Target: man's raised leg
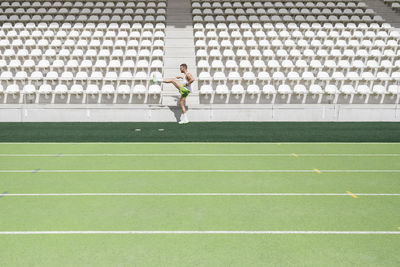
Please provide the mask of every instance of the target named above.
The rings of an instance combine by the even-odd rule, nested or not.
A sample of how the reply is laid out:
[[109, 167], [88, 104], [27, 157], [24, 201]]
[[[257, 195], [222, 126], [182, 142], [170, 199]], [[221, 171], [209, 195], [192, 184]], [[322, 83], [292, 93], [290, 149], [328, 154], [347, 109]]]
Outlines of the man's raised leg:
[[163, 80], [163, 83], [172, 83], [178, 90], [179, 91], [181, 89], [182, 85], [178, 80], [174, 79], [167, 79]]

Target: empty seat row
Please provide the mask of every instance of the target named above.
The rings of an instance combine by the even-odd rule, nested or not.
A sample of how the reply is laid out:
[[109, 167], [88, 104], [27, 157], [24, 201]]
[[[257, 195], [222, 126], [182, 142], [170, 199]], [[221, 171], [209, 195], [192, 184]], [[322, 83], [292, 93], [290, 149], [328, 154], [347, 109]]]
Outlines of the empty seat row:
[[383, 50], [379, 49], [373, 49], [369, 50], [365, 49], [353, 49], [348, 47], [342, 51], [343, 50], [337, 48], [329, 49], [325, 49], [321, 47], [315, 49], [311, 49], [314, 47], [307, 48], [303, 50], [294, 48], [286, 49], [266, 49], [260, 50], [256, 48], [246, 49], [239, 49], [235, 50], [228, 48], [218, 49], [220, 48], [208, 48], [206, 49], [198, 49], [196, 52], [196, 58], [201, 59], [222, 59], [226, 60], [237, 57], [243, 59], [262, 59], [266, 60], [275, 59], [279, 61], [286, 59], [302, 59], [308, 61], [308, 62], [315, 59], [347, 59], [351, 61], [356, 60], [360, 60], [364, 62], [371, 59], [376, 59], [379, 63], [382, 60], [389, 59], [392, 63], [400, 58], [400, 49], [396, 52], [388, 47]]
[[373, 72], [376, 72], [383, 69], [388, 72], [400, 70], [400, 59], [396, 60], [394, 63], [389, 60], [382, 60], [380, 63], [375, 60], [367, 60], [365, 63], [361, 60], [356, 60], [352, 61], [346, 60], [341, 60], [337, 61], [328, 59], [324, 61], [316, 60], [312, 60], [308, 62], [302, 59], [294, 61], [287, 59], [280, 61], [274, 59], [265, 61], [260, 59], [252, 61], [248, 60], [240, 60], [238, 65], [236, 60], [228, 60], [224, 63], [220, 60], [213, 60], [210, 65], [207, 60], [200, 60], [197, 64], [197, 68], [200, 70], [232, 70], [243, 69], [250, 70], [252, 69], [265, 70], [269, 69], [276, 70], [290, 71], [296, 69], [306, 70], [311, 69], [317, 70], [322, 69], [326, 69], [333, 72], [339, 69], [344, 72], [351, 71], [351, 70], [360, 72], [367, 69]]
[[164, 30], [160, 29], [153, 29], [140, 31], [138, 30], [113, 30], [109, 29], [105, 30], [96, 30], [98, 29], [92, 31], [88, 29], [82, 31], [71, 29], [73, 30], [50, 30], [42, 31], [37, 29], [32, 31], [24, 30], [20, 31], [14, 30], [4, 30], [0, 29], [0, 37], [7, 40], [22, 39], [26, 39], [30, 38], [37, 39], [46, 39], [50, 40], [55, 39], [64, 39], [68, 38], [81, 39], [137, 39], [144, 38], [151, 39], [164, 37]]
[[308, 87], [302, 84], [291, 85], [283, 83], [277, 86], [270, 84], [268, 84], [261, 86], [254, 84], [247, 85], [235, 84], [230, 87], [224, 84], [219, 84], [214, 87], [208, 84], [202, 85], [200, 89], [200, 94], [205, 95], [229, 95], [233, 95], [237, 98], [242, 97], [246, 94], [251, 96], [251, 97], [264, 95], [268, 98], [272, 95], [272, 99], [271, 103], [275, 102], [276, 95], [281, 95], [283, 99], [288, 95], [286, 103], [290, 103], [292, 95], [297, 95], [298, 99], [302, 97], [302, 103], [306, 103], [307, 95], [319, 96], [317, 103], [321, 103], [323, 95], [327, 95], [334, 96], [333, 103], [336, 105], [339, 95], [350, 96], [349, 103], [352, 103], [355, 95], [359, 95], [364, 98], [364, 103], [368, 103], [369, 98], [372, 94], [376, 96], [381, 95], [380, 103], [382, 104], [386, 95], [396, 98], [395, 103], [399, 103], [400, 91], [400, 85], [389, 85], [388, 90], [383, 86], [378, 84], [373, 86], [372, 88], [366, 85], [359, 85], [355, 87], [351, 84], [346, 84], [339, 89], [335, 84], [326, 84], [325, 86], [321, 86], [318, 84], [313, 84]]
[[37, 22], [46, 21], [53, 22], [51, 21], [66, 22], [120, 22], [165, 22], [167, 18], [163, 15], [156, 15], [158, 16], [150, 15], [143, 16], [141, 15], [134, 15], [136, 16], [126, 15], [122, 16], [118, 15], [108, 16], [110, 15], [100, 15], [102, 16], [94, 15], [89, 16], [85, 15], [74, 16], [76, 15], [34, 15], [36, 14], [28, 15], [0, 15], [0, 21], [7, 22], [29, 22], [33, 21]]
[[274, 7], [278, 8], [285, 7], [296, 7], [300, 8], [307, 7], [311, 8], [314, 7], [336, 7], [365, 8], [368, 6], [362, 1], [337, 1], [311, 0], [306, 1], [192, 1], [192, 8], [264, 8], [269, 8]]
[[335, 39], [337, 40], [326, 39], [322, 41], [316, 39], [312, 40], [302, 39], [289, 39], [283, 40], [278, 38], [270, 40], [264, 39], [249, 39], [245, 40], [232, 38], [219, 40], [213, 39], [207, 42], [202, 38], [204, 40], [197, 40], [194, 47], [201, 48], [216, 48], [220, 47], [227, 48], [241, 48], [254, 49], [259, 47], [276, 49], [283, 48], [292, 48], [297, 47], [303, 49], [309, 48], [317, 49], [320, 47], [327, 49], [346, 49], [347, 47], [373, 49], [383, 50], [386, 48], [391, 48], [397, 51], [399, 44], [399, 40], [380, 40], [378, 39], [374, 40], [362, 39], [361, 42], [356, 39]]
[[11, 7], [35, 7], [40, 8], [65, 7], [69, 8], [74, 7], [80, 8], [85, 7], [89, 8], [93, 7], [104, 8], [114, 8], [135, 7], [139, 8], [152, 7], [166, 7], [166, 0], [156, 0], [158, 1], [150, 0], [133, 1], [127, 0], [122, 0], [92, 1], [58, 1], [48, 0], [48, 1], [16, 0], [11, 1], [5, 0], [0, 3], [0, 7], [4, 8]]
[[328, 33], [332, 31], [341, 33], [343, 31], [348, 31], [353, 32], [358, 31], [365, 33], [368, 31], [372, 31], [376, 33], [380, 31], [385, 31], [389, 33], [394, 29], [389, 23], [363, 23], [365, 22], [357, 23], [342, 23], [338, 22], [336, 23], [328, 22], [322, 23], [314, 22], [310, 23], [306, 22], [296, 23], [292, 22], [286, 23], [279, 22], [275, 23], [268, 22], [262, 23], [250, 23], [246, 22], [238, 23], [234, 22], [226, 23], [222, 22], [214, 23], [194, 23], [194, 32], [202, 31], [206, 33], [209, 31], [218, 31], [250, 30], [254, 32], [261, 30], [273, 30], [279, 33], [281, 31], [287, 31], [289, 32], [298, 31], [302, 32], [311, 31], [317, 32], [322, 30]]
[[208, 15], [202, 16], [196, 15], [192, 18], [194, 22], [233, 22], [237, 21], [242, 22], [294, 22], [292, 21], [299, 22], [355, 22], [382, 22], [385, 20], [380, 16], [374, 16], [366, 15], [362, 16], [354, 15], [350, 16], [344, 15], [339, 16], [337, 15], [283, 15], [284, 16], [274, 15], [270, 16], [264, 15], [259, 16], [253, 15], [248, 16], [244, 15], [230, 15], [226, 16], [220, 15], [211, 16], [213, 15]]
[[336, 8], [300, 8], [302, 9], [294, 8], [289, 9], [287, 8], [267, 8], [269, 9], [261, 8], [256, 9], [252, 8], [238, 8], [234, 9], [230, 8], [224, 9], [219, 8], [211, 9], [210, 8], [202, 9], [194, 8], [191, 13], [194, 15], [251, 15], [259, 14], [257, 15], [305, 15], [303, 16], [312, 15], [322, 15], [329, 14], [342, 15], [340, 14], [351, 15], [355, 14], [358, 15], [373, 15], [376, 13], [370, 9], [362, 9], [358, 8], [354, 9], [350, 8], [343, 8], [343, 9], [334, 7]]
[[254, 56], [259, 54], [257, 51], [263, 50], [265, 55], [274, 54], [280, 54], [281, 51], [286, 51], [288, 55], [290, 50], [297, 51], [308, 56], [314, 56], [318, 51], [322, 52], [326, 51], [331, 55], [335, 57], [339, 57], [346, 52], [355, 54], [363, 50], [374, 53], [378, 56], [384, 53], [393, 53], [393, 57], [399, 50], [398, 41], [391, 40], [387, 41], [376, 40], [373, 42], [364, 39], [361, 43], [357, 40], [349, 40], [347, 43], [346, 40], [326, 40], [322, 42], [318, 40], [314, 40], [310, 42], [306, 40], [286, 40], [282, 42], [281, 40], [274, 40], [271, 42], [267, 40], [250, 40], [245, 41], [239, 40], [224, 40], [220, 41], [216, 40], [211, 40], [207, 42], [204, 40], [199, 40], [195, 42], [195, 48], [203, 50], [209, 53], [218, 51], [222, 48], [225, 53], [230, 53], [235, 50], [234, 54], [243, 53], [255, 52]]
[[396, 30], [389, 31], [385, 30], [377, 31], [368, 31], [364, 32], [360, 31], [329, 31], [321, 30], [315, 31], [311, 30], [303, 31], [299, 30], [289, 31], [284, 30], [280, 31], [260, 29], [256, 30], [244, 29], [236, 29], [234, 30], [219, 30], [195, 31], [194, 35], [195, 39], [204, 39], [208, 40], [213, 39], [217, 40], [220, 39], [240, 39], [244, 40], [251, 39], [266, 39], [270, 40], [277, 39], [283, 40], [290, 39], [299, 40], [297, 39], [315, 40], [319, 40], [321, 41], [343, 39], [348, 40], [353, 39], [360, 40], [364, 39], [373, 41], [378, 40], [393, 40], [400, 41], [400, 32]]
[[66, 32], [61, 30], [57, 31], [48, 30], [44, 32], [39, 31], [35, 31], [31, 32], [25, 31], [18, 32], [14, 31], [9, 31], [6, 33], [0, 29], [0, 38], [3, 40], [15, 40], [20, 39], [24, 40], [28, 39], [41, 40], [39, 39], [54, 40], [64, 40], [68, 38], [73, 39], [84, 39], [88, 40], [95, 39], [102, 40], [107, 39], [114, 40], [149, 39], [157, 39], [164, 38], [164, 31], [145, 31], [141, 32], [137, 31], [132, 31], [129, 33], [126, 31], [121, 31], [117, 32], [113, 31], [105, 31], [107, 32], [99, 31], [92, 32], [90, 31], [85, 31], [81, 32], [75, 31]]
[[[71, 54], [75, 51], [83, 51], [83, 53], [87, 53], [88, 51], [99, 54], [102, 50], [109, 50], [111, 55], [113, 50], [120, 50], [126, 53], [132, 53], [136, 54], [135, 49], [143, 50], [144, 51], [152, 48], [157, 49], [163, 49], [164, 45], [164, 40], [157, 40], [153, 42], [149, 40], [145, 40], [140, 42], [133, 40], [127, 42], [120, 40], [115, 42], [108, 40], [103, 42], [95, 41], [88, 42], [84, 40], [81, 40], [77, 42], [68, 40], [63, 43], [59, 41], [54, 41], [50, 43], [45, 40], [39, 40], [37, 43], [33, 40], [28, 40], [24, 43], [20, 42], [14, 42], [10, 43], [4, 40], [0, 40], [0, 57], [13, 57], [20, 54], [25, 55], [26, 50], [28, 50], [28, 55], [36, 57], [46, 53], [46, 51], [56, 51], [57, 53], [61, 51], [67, 51]], [[51, 55], [54, 52], [50, 52]]]
[[72, 48], [76, 47], [84, 49], [89, 49], [112, 48], [129, 49], [141, 47], [164, 47], [164, 38], [161, 34], [160, 37], [156, 39], [141, 38], [139, 39], [73, 39], [56, 39], [52, 40], [42, 39], [15, 39], [11, 41], [6, 39], [0, 40], [0, 49], [3, 53], [6, 49], [13, 50], [24, 48], [31, 49], [36, 47], [39, 49], [47, 49], [48, 47], [61, 48]]
[[363, 81], [367, 83], [380, 83], [384, 82], [386, 85], [389, 81], [393, 84], [399, 84], [400, 80], [400, 71], [393, 72], [389, 74], [383, 71], [379, 72], [375, 75], [370, 72], [364, 72], [360, 73], [354, 72], [348, 72], [345, 76], [343, 72], [335, 72], [331, 75], [325, 71], [319, 71], [315, 76], [313, 72], [309, 71], [300, 72], [292, 71], [286, 74], [280, 71], [270, 72], [263, 70], [257, 73], [250, 71], [246, 71], [241, 74], [237, 71], [229, 71], [227, 77], [224, 71], [215, 71], [212, 77], [208, 71], [204, 71], [199, 74], [199, 81], [245, 81], [254, 83], [259, 82], [268, 83], [272, 81], [282, 83], [289, 81], [294, 81], [298, 82], [303, 81], [307, 81], [311, 82], [318, 81], [318, 82], [325, 81], [334, 81], [339, 87], [345, 81], [355, 81], [353, 82]]
[[103, 31], [104, 33], [111, 30], [117, 32], [121, 31], [125, 31], [129, 33], [133, 32], [161, 30], [162, 32], [165, 28], [165, 23], [138, 23], [140, 22], [130, 23], [126, 22], [122, 23], [115, 23], [117, 22], [109, 23], [93, 23], [89, 22], [85, 23], [78, 22], [74, 23], [70, 23], [66, 22], [62, 23], [52, 22], [48, 23], [44, 22], [40, 22], [36, 23], [32, 22], [25, 23], [17, 22], [15, 23], [7, 22], [0, 25], [0, 30], [3, 30], [6, 34], [9, 31], [16, 31], [18, 34], [22, 31], [26, 31], [30, 32], [36, 31], [40, 31], [43, 33], [49, 30], [59, 31], [61, 30], [68, 33], [71, 31], [79, 31], [77, 32], [90, 31], [92, 32], [97, 31]]
[[68, 85], [61, 83], [53, 87], [51, 84], [43, 84], [38, 87], [32, 84], [25, 84], [24, 86], [20, 86], [17, 84], [11, 84], [4, 88], [1, 84], [0, 87], [0, 96], [4, 95], [3, 103], [7, 103], [7, 98], [10, 96], [14, 98], [19, 97], [18, 103], [24, 103], [27, 99], [32, 98], [34, 99], [34, 103], [39, 103], [41, 94], [48, 98], [52, 96], [50, 103], [54, 103], [57, 95], [60, 95], [62, 99], [67, 95], [66, 103], [69, 104], [72, 96], [78, 97], [78, 99], [82, 97], [81, 103], [86, 103], [88, 95], [95, 99], [97, 96], [96, 103], [101, 103], [103, 97], [109, 98], [113, 97], [113, 103], [116, 103], [118, 95], [123, 95], [123, 97], [130, 96], [128, 103], [130, 103], [133, 96], [131, 95], [137, 95], [141, 98], [145, 95], [152, 95], [155, 97], [160, 95], [162, 90], [161, 86], [156, 84], [150, 85], [144, 84], [142, 83], [129, 85], [127, 84], [123, 84], [115, 86], [112, 84], [102, 84], [104, 85], [90, 84], [86, 85], [76, 84]]
[[[119, 58], [128, 57], [162, 57], [164, 54], [163, 50], [158, 48], [160, 46], [141, 46], [142, 48], [138, 50], [127, 47], [127, 45], [119, 47], [118, 44], [114, 46], [102, 46], [101, 49], [95, 49], [88, 47], [84, 49], [76, 48], [80, 46], [66, 46], [60, 49], [55, 49], [43, 47], [39, 48], [27, 49], [23, 48], [15, 49], [15, 48], [0, 50], [0, 59], [31, 58], [38, 59], [36, 58], [46, 57], [54, 60], [60, 58], [67, 59], [71, 57], [74, 58], [100, 58], [115, 57]], [[143, 48], [144, 47], [149, 47], [149, 49]], [[153, 51], [150, 51], [152, 47]]]
[[64, 71], [60, 76], [57, 72], [53, 71], [48, 72], [45, 76], [41, 71], [34, 71], [29, 77], [26, 72], [22, 71], [18, 72], [14, 75], [10, 72], [1, 72], [0, 81], [5, 85], [10, 82], [10, 81], [14, 83], [19, 82], [24, 84], [29, 83], [37, 82], [38, 83], [42, 82], [47, 83], [47, 82], [58, 83], [63, 83], [67, 81], [76, 82], [76, 81], [83, 82], [89, 82], [93, 81], [101, 83], [105, 81], [113, 81], [118, 82], [123, 81], [127, 82], [138, 81], [149, 81], [154, 75], [157, 77], [163, 77], [160, 71], [154, 71], [149, 73], [144, 71], [138, 71], [134, 73], [130, 71], [126, 71], [118, 73], [110, 71], [105, 73], [104, 76], [102, 72], [96, 71], [89, 73], [84, 71], [80, 71], [75, 74], [69, 71]]
[[99, 50], [93, 49], [89, 49], [85, 51], [80, 49], [75, 49], [71, 50], [63, 48], [59, 50], [51, 49], [44, 50], [38, 49], [34, 49], [29, 51], [26, 49], [20, 49], [16, 52], [12, 49], [8, 49], [3, 52], [0, 51], [0, 60], [5, 60], [9, 64], [11, 60], [16, 59], [20, 60], [29, 59], [33, 59], [36, 63], [43, 58], [47, 59], [52, 62], [58, 59], [60, 59], [65, 62], [71, 59], [76, 59], [80, 61], [87, 59], [94, 59], [92, 60], [101, 59], [120, 59], [127, 58], [129, 59], [140, 58], [144, 59], [149, 58], [162, 58], [164, 54], [163, 50], [159, 49], [154, 49], [152, 52], [148, 49], [141, 49], [137, 52], [136, 50], [132, 49], [123, 50], [121, 49], [103, 49]]
[[105, 60], [96, 60], [98, 61], [84, 60], [80, 62], [76, 60], [69, 60], [66, 64], [61, 60], [56, 60], [51, 64], [46, 60], [40, 60], [37, 65], [33, 60], [27, 60], [22, 63], [17, 60], [13, 60], [8, 64], [4, 64], [4, 61], [0, 61], [0, 70], [2, 70], [1, 77], [7, 73], [15, 73], [19, 71], [24, 71], [31, 73], [38, 70], [45, 73], [49, 71], [55, 71], [55, 70], [59, 72], [65, 69], [73, 71], [86, 70], [98, 70], [102, 71], [107, 70], [116, 70], [120, 71], [124, 70], [143, 69], [163, 69], [163, 62], [160, 60], [154, 60], [150, 63], [146, 60], [138, 60], [135, 64], [135, 61], [131, 60], [126, 60], [121, 62], [121, 60], [109, 60], [109, 63]]
[[147, 8], [149, 9], [139, 8], [136, 9], [132, 8], [96, 8], [92, 9], [88, 8], [52, 8], [0, 8], [0, 13], [7, 16], [25, 14], [35, 14], [44, 15], [48, 14], [55, 15], [130, 15], [134, 14], [138, 15], [149, 14], [166, 14], [166, 8]]

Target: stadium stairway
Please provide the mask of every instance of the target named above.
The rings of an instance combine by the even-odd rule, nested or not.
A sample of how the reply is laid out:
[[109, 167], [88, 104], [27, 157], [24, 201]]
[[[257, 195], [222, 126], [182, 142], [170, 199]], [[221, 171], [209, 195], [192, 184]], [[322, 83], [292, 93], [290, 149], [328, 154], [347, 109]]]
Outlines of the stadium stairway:
[[[174, 0], [169, 0], [167, 8], [165, 45], [164, 66], [163, 76], [167, 78], [173, 78], [180, 74], [179, 71], [179, 65], [183, 63], [187, 64], [189, 70], [195, 78], [197, 77], [193, 29], [193, 26], [190, 1]], [[163, 94], [162, 105], [176, 105], [179, 98], [179, 95], [176, 88], [171, 84], [163, 84]], [[188, 97], [187, 102], [189, 105], [194, 104], [198, 104], [197, 82], [193, 84], [194, 92]]]

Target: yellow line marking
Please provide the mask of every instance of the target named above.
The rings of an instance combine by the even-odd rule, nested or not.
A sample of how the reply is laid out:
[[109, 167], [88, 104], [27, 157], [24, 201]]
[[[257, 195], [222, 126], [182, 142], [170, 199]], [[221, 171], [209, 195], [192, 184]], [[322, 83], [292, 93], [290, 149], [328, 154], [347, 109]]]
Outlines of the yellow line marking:
[[294, 157], [300, 157], [296, 154], [294, 153], [290, 154]]
[[321, 171], [315, 168], [314, 167], [314, 171], [320, 174], [323, 173]]
[[353, 198], [358, 198], [358, 196], [349, 191], [346, 191], [347, 195], [348, 194]]

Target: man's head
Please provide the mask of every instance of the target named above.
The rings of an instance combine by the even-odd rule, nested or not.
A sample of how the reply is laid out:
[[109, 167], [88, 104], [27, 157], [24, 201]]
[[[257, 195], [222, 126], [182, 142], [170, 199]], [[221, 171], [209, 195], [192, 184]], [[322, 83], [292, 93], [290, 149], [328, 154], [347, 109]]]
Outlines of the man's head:
[[181, 63], [180, 68], [181, 73], [184, 73], [187, 69], [187, 65], [186, 64], [182, 64]]

